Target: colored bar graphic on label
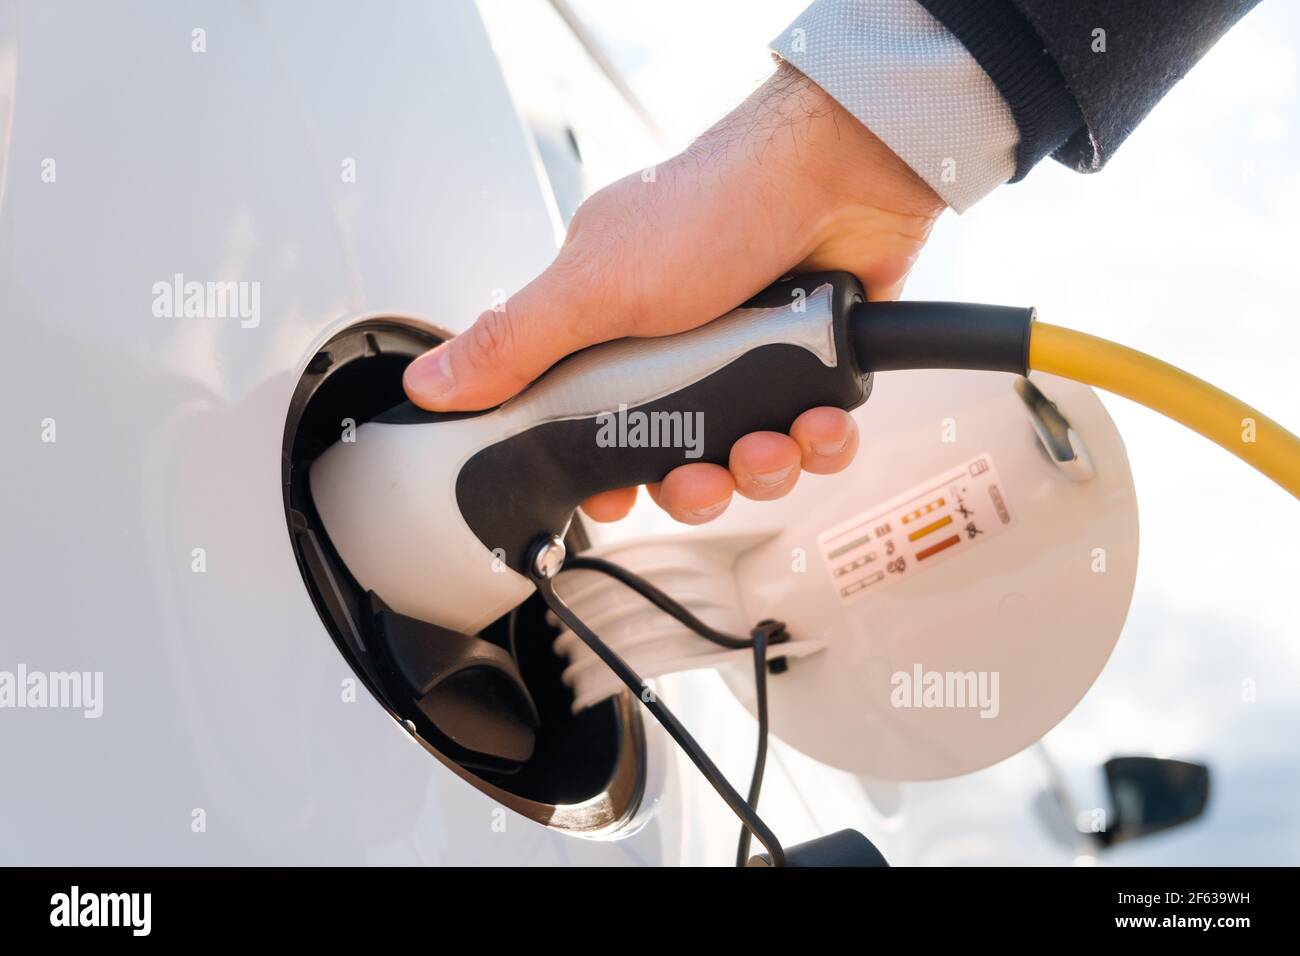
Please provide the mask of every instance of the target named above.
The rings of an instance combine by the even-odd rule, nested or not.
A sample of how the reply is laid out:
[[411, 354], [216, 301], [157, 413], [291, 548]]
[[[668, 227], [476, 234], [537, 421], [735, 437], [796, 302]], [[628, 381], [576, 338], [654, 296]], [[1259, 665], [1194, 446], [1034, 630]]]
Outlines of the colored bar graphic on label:
[[[849, 604], [964, 553], [1012, 525], [1012, 512], [1006, 488], [1002, 486], [990, 455], [986, 453], [955, 466], [822, 532], [816, 540], [832, 585], [842, 603]], [[941, 541], [931, 536], [947, 531]]]
[[922, 508], [916, 510], [909, 514], [903, 516], [901, 521], [904, 525], [920, 519], [933, 512], [943, 507], [947, 502], [941, 497], [936, 500], [928, 503]]
[[916, 557], [918, 561], [923, 560], [941, 552], [959, 543], [961, 539], [957, 534], [952, 536], [925, 549], [917, 553]]
[[927, 535], [935, 531], [952, 524], [953, 519], [951, 515], [945, 515], [944, 517], [916, 531], [912, 532], [908, 535], [908, 540], [914, 542]]

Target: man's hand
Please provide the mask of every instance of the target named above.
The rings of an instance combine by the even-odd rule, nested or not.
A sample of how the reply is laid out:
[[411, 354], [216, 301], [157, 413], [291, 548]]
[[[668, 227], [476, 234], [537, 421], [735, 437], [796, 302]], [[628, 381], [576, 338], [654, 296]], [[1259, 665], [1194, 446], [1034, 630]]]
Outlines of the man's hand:
[[[559, 359], [585, 346], [624, 336], [660, 336], [692, 329], [730, 310], [778, 278], [802, 270], [846, 270], [858, 276], [872, 300], [896, 298], [944, 203], [919, 177], [821, 89], [786, 64], [760, 89], [684, 151], [656, 168], [653, 179], [635, 173], [595, 193], [577, 211], [555, 262], [498, 310], [484, 312], [470, 329], [411, 363], [403, 383], [412, 402], [429, 410], [470, 410], [493, 406], [516, 394]], [[672, 470], [649, 494], [675, 519], [695, 525], [724, 512], [734, 491], [752, 499], [771, 500], [791, 491], [802, 469], [823, 475], [844, 469], [856, 453], [858, 437], [852, 418], [839, 408], [815, 408], [798, 417], [788, 435], [758, 431], [733, 444], [728, 469], [708, 463], [685, 464]], [[630, 511], [638, 490], [630, 488], [602, 493], [584, 503], [583, 510], [595, 520], [614, 521]]]

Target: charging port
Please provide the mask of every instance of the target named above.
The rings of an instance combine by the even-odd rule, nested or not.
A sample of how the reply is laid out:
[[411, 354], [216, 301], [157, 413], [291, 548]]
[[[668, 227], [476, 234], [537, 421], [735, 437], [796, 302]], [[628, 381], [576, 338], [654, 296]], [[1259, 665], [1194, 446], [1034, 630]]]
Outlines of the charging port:
[[[561, 680], [564, 662], [551, 648], [557, 631], [547, 621], [541, 602], [535, 598], [477, 635], [461, 635], [391, 612], [379, 596], [361, 589], [332, 547], [312, 502], [306, 474], [318, 454], [367, 421], [404, 400], [400, 377], [407, 363], [440, 341], [432, 332], [397, 319], [371, 319], [357, 323], [330, 339], [313, 355], [295, 389], [288, 412], [282, 451], [282, 484], [288, 527], [305, 586], [331, 638], [375, 699], [435, 757], [457, 770], [464, 779], [518, 812], [553, 827], [587, 832], [615, 828], [634, 814], [644, 786], [644, 737], [638, 708], [626, 693], [574, 715], [572, 691]], [[587, 545], [579, 522], [575, 521], [568, 545], [575, 552]]]

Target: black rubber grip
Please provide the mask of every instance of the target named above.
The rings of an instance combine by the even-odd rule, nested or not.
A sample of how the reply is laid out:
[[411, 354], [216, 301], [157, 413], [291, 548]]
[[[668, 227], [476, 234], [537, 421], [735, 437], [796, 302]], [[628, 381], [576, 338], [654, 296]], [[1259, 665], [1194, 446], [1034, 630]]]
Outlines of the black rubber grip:
[[1035, 317], [1035, 309], [952, 302], [906, 302], [865, 303], [856, 307], [850, 323], [853, 347], [859, 366], [868, 372], [911, 369], [968, 369], [1012, 372], [1022, 375], [1028, 374], [1030, 330]]
[[[847, 273], [818, 273], [776, 283], [745, 304], [749, 309], [790, 306], [794, 289], [811, 290], [830, 283], [836, 366], [830, 367], [808, 349], [789, 343], [758, 345], [715, 372], [662, 397], [626, 410], [671, 422], [676, 415], [684, 432], [687, 415], [698, 430], [690, 458], [683, 447], [632, 447], [609, 444], [610, 417], [590, 417], [546, 422], [483, 448], [466, 462], [457, 479], [456, 498], [466, 522], [489, 550], [503, 549], [508, 565], [522, 572], [531, 545], [540, 535], [561, 533], [582, 501], [599, 492], [661, 480], [674, 467], [693, 462], [708, 462], [726, 466], [732, 444], [746, 433], [768, 430], [786, 433], [796, 418], [811, 407], [825, 406], [854, 409], [869, 396], [871, 380], [857, 365], [849, 338], [849, 313], [864, 296], [858, 281]], [[407, 415], [389, 420], [412, 420]]]

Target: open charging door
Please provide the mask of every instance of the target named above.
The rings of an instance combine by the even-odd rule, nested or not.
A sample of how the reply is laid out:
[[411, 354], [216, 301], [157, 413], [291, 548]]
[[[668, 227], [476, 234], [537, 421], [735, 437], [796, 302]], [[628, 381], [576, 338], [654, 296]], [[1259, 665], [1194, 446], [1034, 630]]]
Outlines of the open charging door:
[[[880, 374], [871, 400], [853, 413], [861, 431], [860, 451], [852, 467], [834, 476], [805, 476], [787, 499], [737, 507], [704, 530], [617, 542], [594, 549], [657, 584], [713, 627], [744, 635], [755, 622], [770, 618], [785, 622], [791, 641], [769, 648], [771, 728], [775, 736], [821, 762], [860, 774], [901, 781], [951, 777], [986, 767], [1033, 744], [1070, 712], [1101, 672], [1120, 634], [1131, 600], [1137, 564], [1138, 522], [1133, 482], [1121, 437], [1092, 389], [1057, 377], [950, 371], [914, 371]], [[750, 653], [708, 645], [626, 590], [589, 572], [573, 572], [557, 580], [557, 591], [645, 677], [699, 667], [717, 667], [742, 704], [755, 711]], [[570, 659], [564, 676], [575, 691], [575, 708], [587, 707], [621, 689], [613, 675], [568, 631], [555, 644]]]

